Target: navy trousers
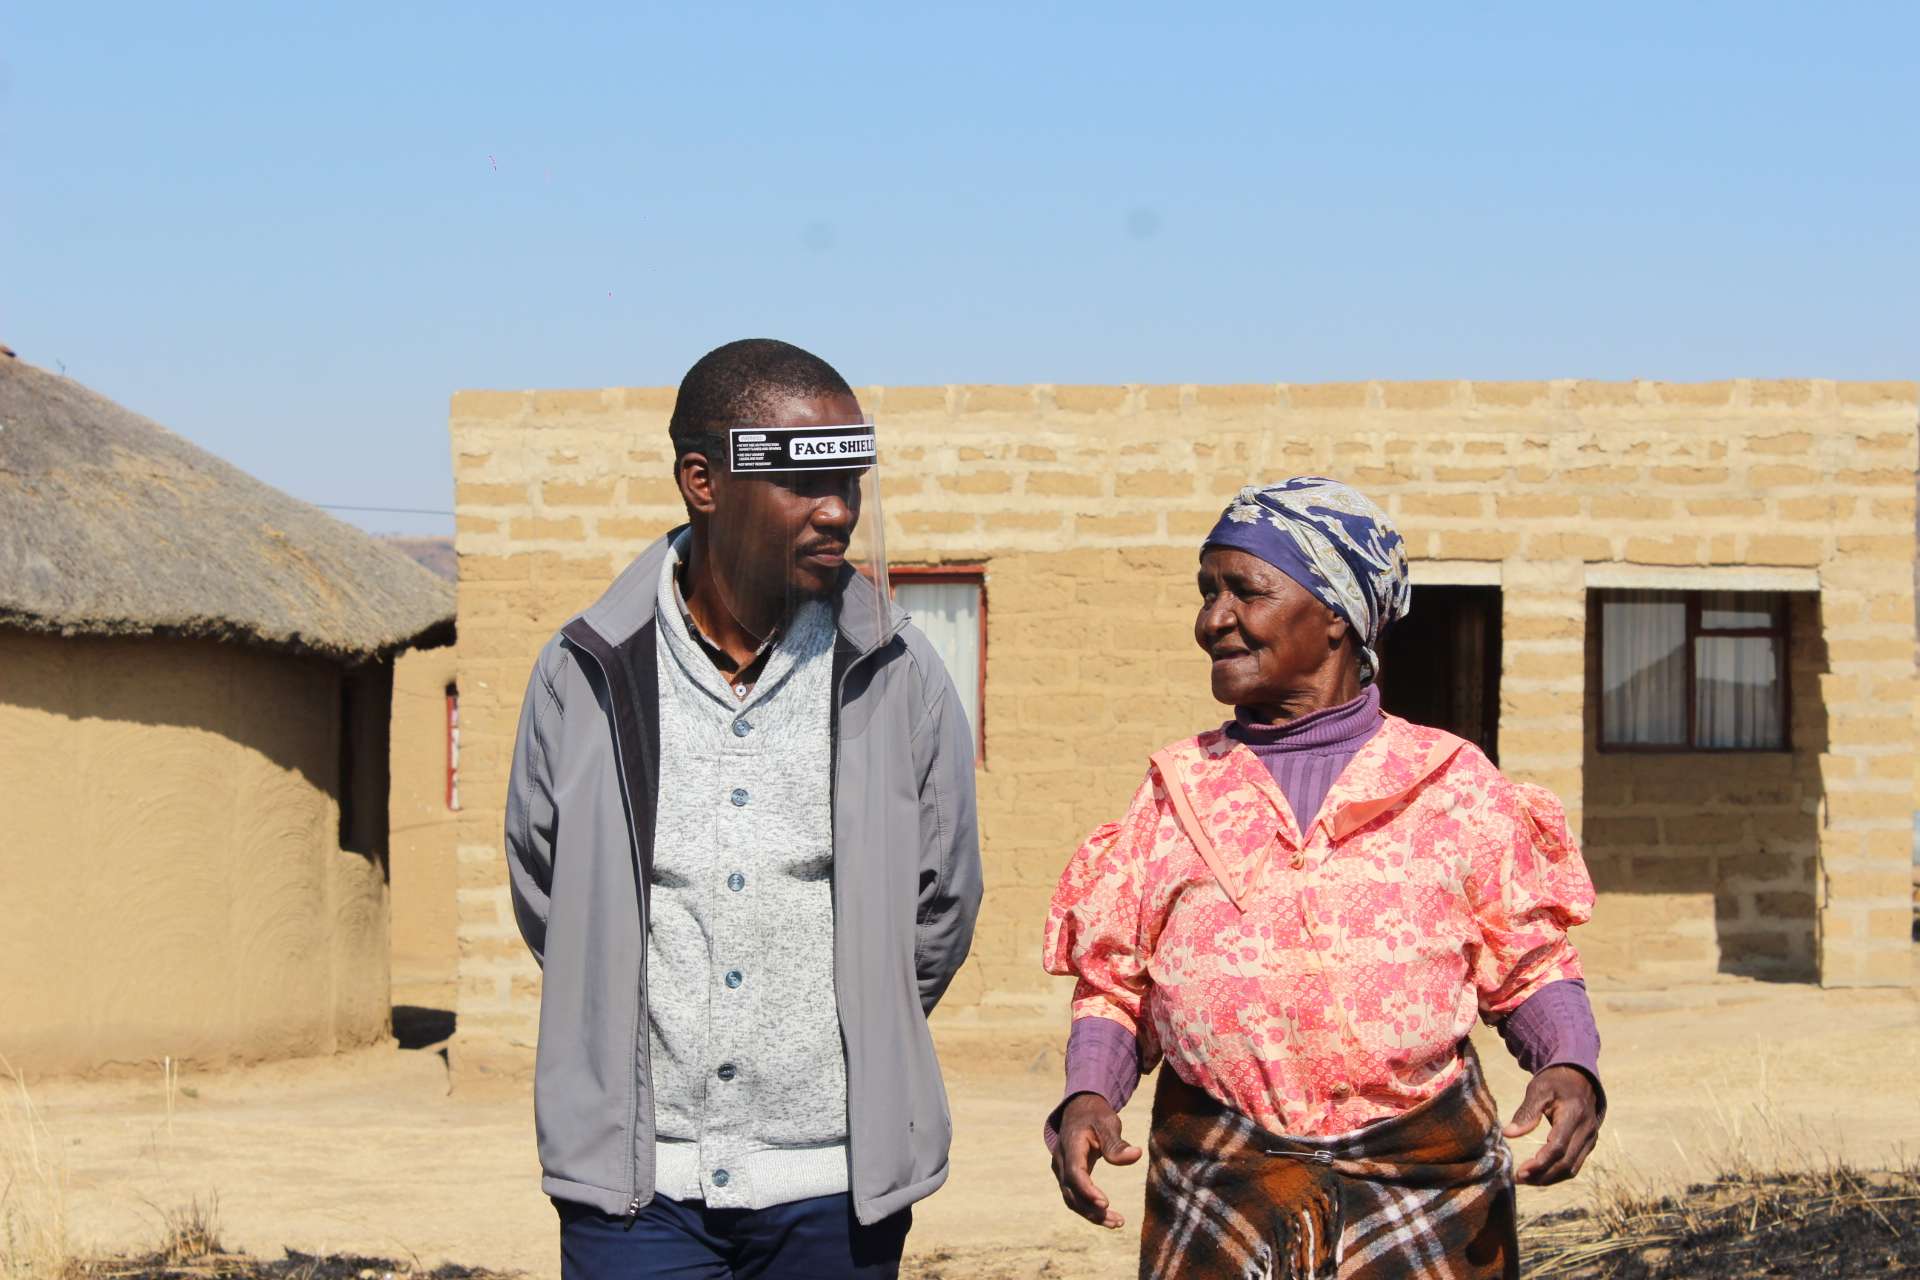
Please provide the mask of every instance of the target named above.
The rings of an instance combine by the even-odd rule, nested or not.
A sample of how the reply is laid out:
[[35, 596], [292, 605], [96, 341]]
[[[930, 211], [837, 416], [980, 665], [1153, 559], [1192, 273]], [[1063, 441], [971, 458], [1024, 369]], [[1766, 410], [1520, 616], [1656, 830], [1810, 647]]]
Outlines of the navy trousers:
[[856, 1221], [849, 1194], [803, 1200], [759, 1210], [709, 1209], [701, 1201], [682, 1202], [658, 1196], [630, 1222], [578, 1204], [555, 1200], [561, 1223], [562, 1280], [801, 1280], [895, 1280], [912, 1218], [908, 1209], [869, 1227]]

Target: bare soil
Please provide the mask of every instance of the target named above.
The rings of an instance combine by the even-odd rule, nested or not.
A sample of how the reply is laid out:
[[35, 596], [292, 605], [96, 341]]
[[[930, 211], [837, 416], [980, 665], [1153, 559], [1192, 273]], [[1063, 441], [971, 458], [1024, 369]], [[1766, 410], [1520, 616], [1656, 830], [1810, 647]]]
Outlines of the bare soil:
[[[1920, 1277], [1920, 1171], [1914, 1169], [1861, 1174], [1841, 1168], [1811, 1174], [1744, 1176], [1689, 1187], [1683, 1194], [1642, 1201], [1615, 1200], [1599, 1210], [1570, 1210], [1534, 1219], [1529, 1227], [1536, 1246], [1522, 1280], [1747, 1280], [1751, 1277]], [[446, 1263], [427, 1271], [414, 1262], [344, 1253], [319, 1257], [291, 1250], [275, 1261], [218, 1251], [182, 1257], [176, 1250], [88, 1264], [69, 1280], [517, 1280], [509, 1275]], [[1056, 1262], [1008, 1250], [970, 1260], [947, 1248], [915, 1256], [912, 1272], [923, 1280], [958, 1280], [998, 1269], [1042, 1277], [1065, 1275]]]
[[[158, 1065], [147, 1079], [28, 1082], [49, 1146], [67, 1173], [70, 1232], [91, 1256], [137, 1255], [152, 1244], [167, 1207], [217, 1193], [223, 1244], [252, 1259], [280, 1259], [287, 1249], [319, 1262], [315, 1271], [247, 1272], [284, 1280], [358, 1280], [362, 1272], [426, 1272], [445, 1263], [548, 1278], [558, 1273], [555, 1216], [539, 1190], [526, 1059], [511, 1054], [454, 1056], [455, 1072], [437, 1050], [394, 1048], [180, 1079], [169, 1100]], [[1836, 991], [1729, 979], [1682, 989], [1599, 995], [1610, 1112], [1598, 1151], [1579, 1181], [1556, 1188], [1522, 1190], [1523, 1246], [1543, 1259], [1571, 1219], [1551, 1216], [1713, 1183], [1729, 1168], [1903, 1168], [1920, 1150], [1920, 1006], [1913, 991]], [[1061, 1065], [1056, 1034], [945, 1024], [938, 1028], [957, 1133], [948, 1187], [917, 1208], [906, 1273], [929, 1280], [1047, 1277], [1056, 1280], [1132, 1275], [1142, 1169], [1107, 1170], [1101, 1180], [1130, 1219], [1124, 1230], [1103, 1232], [1063, 1209], [1038, 1138], [1041, 1118], [1057, 1098]], [[1834, 1218], [1777, 1245], [1783, 1262], [1819, 1245], [1834, 1256], [1864, 1225]], [[1517, 1106], [1525, 1080], [1493, 1037], [1480, 1046], [1503, 1108]], [[1697, 1269], [1590, 1272], [1594, 1276], [1718, 1275]], [[1862, 1274], [1904, 1274], [1898, 1248]], [[1124, 1117], [1129, 1135], [1145, 1134], [1144, 1097]], [[1538, 1138], [1515, 1143], [1523, 1157]]]

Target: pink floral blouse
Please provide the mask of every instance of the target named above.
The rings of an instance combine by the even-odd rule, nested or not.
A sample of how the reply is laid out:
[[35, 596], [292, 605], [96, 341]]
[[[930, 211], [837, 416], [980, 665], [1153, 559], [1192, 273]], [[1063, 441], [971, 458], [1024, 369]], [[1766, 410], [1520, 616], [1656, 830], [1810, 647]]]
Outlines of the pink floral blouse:
[[1072, 1016], [1109, 1018], [1137, 1034], [1146, 1067], [1163, 1055], [1179, 1075], [1272, 1131], [1302, 1135], [1342, 1134], [1404, 1111], [1440, 1093], [1460, 1069], [1459, 1046], [1477, 1015], [1495, 1022], [1549, 982], [1583, 976], [1567, 930], [1590, 919], [1594, 891], [1559, 802], [1545, 789], [1507, 779], [1477, 748], [1450, 734], [1390, 716], [1338, 778], [1304, 839], [1271, 774], [1248, 749], [1214, 730], [1157, 752], [1125, 817], [1092, 833], [1062, 875], [1047, 921], [1044, 960], [1049, 973], [1077, 975]]

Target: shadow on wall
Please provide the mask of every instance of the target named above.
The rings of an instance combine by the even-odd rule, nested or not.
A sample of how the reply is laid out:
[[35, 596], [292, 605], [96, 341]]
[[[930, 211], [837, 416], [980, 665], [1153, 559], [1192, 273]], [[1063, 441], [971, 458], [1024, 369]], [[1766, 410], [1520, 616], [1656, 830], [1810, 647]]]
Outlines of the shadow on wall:
[[1604, 752], [1599, 749], [1601, 689], [1599, 604], [1591, 597], [1587, 614], [1586, 727], [1584, 769], [1584, 848], [1600, 899], [1593, 923], [1579, 940], [1590, 969], [1599, 974], [1696, 979], [1714, 971], [1779, 981], [1817, 980], [1815, 939], [1819, 820], [1822, 792], [1818, 759], [1827, 747], [1828, 727], [1818, 676], [1828, 668], [1817, 595], [1788, 595], [1790, 752]]
[[[388, 708], [391, 697], [392, 663], [378, 661], [347, 670], [328, 662], [223, 642], [155, 636], [116, 638], [19, 635], [0, 669], [0, 705], [45, 712], [81, 732], [146, 727], [213, 735], [255, 755], [331, 797], [339, 808], [339, 848], [385, 865], [387, 856]], [[115, 751], [114, 741], [75, 742], [81, 770], [107, 763], [98, 753]]]
[[[385, 1035], [389, 1000], [384, 802], [342, 806], [342, 776], [383, 787], [385, 763], [362, 764], [355, 744], [385, 743], [386, 718], [352, 704], [379, 700], [379, 676], [359, 685], [330, 664], [230, 644], [161, 638], [66, 638], [0, 630], [0, 774], [9, 804], [0, 873], [13, 925], [0, 939], [0, 1046], [23, 1069], [62, 1071], [169, 1056], [199, 1064], [330, 1051]], [[349, 716], [367, 727], [366, 739], [350, 730], [342, 752], [342, 725]]]
[[402, 1004], [397, 1004], [392, 1007], [391, 1021], [392, 1032], [401, 1050], [420, 1050], [444, 1044], [452, 1038], [457, 1024], [457, 1014], [451, 1010]]

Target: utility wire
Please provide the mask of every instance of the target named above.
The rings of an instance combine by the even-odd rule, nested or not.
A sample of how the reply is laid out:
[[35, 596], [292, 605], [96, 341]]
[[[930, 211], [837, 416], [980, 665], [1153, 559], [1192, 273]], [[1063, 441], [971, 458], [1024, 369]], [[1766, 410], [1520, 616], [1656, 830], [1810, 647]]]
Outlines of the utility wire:
[[347, 504], [331, 504], [317, 503], [312, 504], [324, 510], [350, 511], [397, 514], [413, 514], [447, 516], [455, 515], [454, 511], [446, 510], [373, 506], [363, 506]]

